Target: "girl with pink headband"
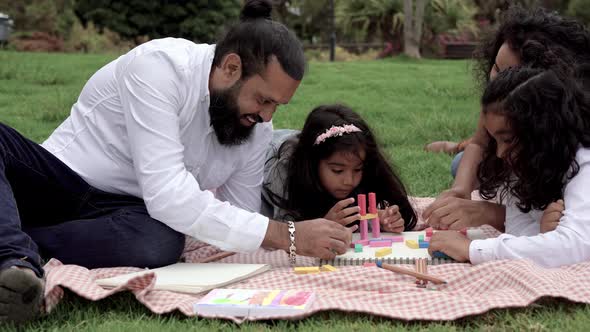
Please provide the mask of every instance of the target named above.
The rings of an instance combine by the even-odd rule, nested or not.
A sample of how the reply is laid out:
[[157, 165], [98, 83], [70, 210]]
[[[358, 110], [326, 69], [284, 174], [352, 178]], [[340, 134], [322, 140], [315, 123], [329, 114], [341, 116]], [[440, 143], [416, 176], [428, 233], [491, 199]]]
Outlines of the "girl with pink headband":
[[348, 107], [341, 105], [324, 105], [316, 108], [309, 113], [301, 132], [292, 130], [278, 130], [274, 132], [273, 143], [268, 152], [263, 187], [263, 204], [262, 213], [276, 220], [302, 220], [320, 218], [344, 222], [359, 220], [360, 214], [354, 198], [357, 194], [374, 192], [381, 203], [379, 214], [382, 230], [389, 232], [399, 232], [412, 229], [416, 223], [416, 215], [409, 202], [406, 189], [389, 162], [380, 149], [372, 132], [364, 120]]

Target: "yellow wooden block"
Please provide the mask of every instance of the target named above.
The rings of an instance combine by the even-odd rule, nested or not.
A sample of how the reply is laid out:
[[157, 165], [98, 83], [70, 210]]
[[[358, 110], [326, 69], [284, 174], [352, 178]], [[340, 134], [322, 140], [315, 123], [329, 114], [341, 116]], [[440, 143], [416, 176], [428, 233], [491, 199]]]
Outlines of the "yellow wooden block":
[[390, 247], [384, 247], [386, 248], [381, 248], [375, 251], [375, 257], [381, 257], [386, 256], [392, 253], [392, 248]]
[[331, 265], [323, 265], [321, 268], [322, 271], [325, 272], [330, 272], [337, 271], [337, 268], [336, 268]]
[[377, 218], [377, 214], [367, 214], [363, 216], [361, 216], [360, 220], [368, 220]]
[[408, 247], [414, 249], [419, 249], [419, 245], [417, 241], [413, 240], [406, 240], [406, 242], [405, 242]]
[[320, 272], [320, 268], [318, 267], [295, 267], [294, 270], [295, 274], [305, 274], [314, 273], [318, 273]]

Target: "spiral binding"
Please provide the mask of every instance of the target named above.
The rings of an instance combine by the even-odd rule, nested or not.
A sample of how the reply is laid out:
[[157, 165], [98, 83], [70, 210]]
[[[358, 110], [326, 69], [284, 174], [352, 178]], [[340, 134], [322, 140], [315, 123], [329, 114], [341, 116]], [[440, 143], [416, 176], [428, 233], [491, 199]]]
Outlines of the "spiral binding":
[[[415, 264], [416, 258], [403, 258], [392, 257], [388, 258], [336, 258], [332, 260], [320, 260], [320, 265], [323, 265], [327, 264], [335, 266], [357, 266], [362, 265], [365, 263], [376, 263], [377, 261], [381, 261], [388, 264]], [[456, 262], [452, 259], [440, 258], [434, 258], [434, 257], [427, 260], [428, 265], [436, 265], [450, 263]]]

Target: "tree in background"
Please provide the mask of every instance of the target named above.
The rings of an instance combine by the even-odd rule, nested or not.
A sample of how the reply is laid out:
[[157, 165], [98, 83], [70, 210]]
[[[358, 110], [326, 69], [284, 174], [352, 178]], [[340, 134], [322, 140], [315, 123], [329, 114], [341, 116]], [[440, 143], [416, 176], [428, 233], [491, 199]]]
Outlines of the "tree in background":
[[473, 1], [469, 0], [431, 0], [429, 6], [427, 6], [425, 17], [425, 24], [430, 34], [435, 35], [443, 33], [461, 34], [467, 32], [477, 36], [478, 30], [477, 22], [474, 19], [478, 10]]
[[500, 12], [512, 5], [518, 5], [527, 8], [535, 8], [540, 6], [553, 11], [557, 11], [561, 13], [564, 13], [568, 7], [569, 0], [472, 0], [479, 9], [477, 16], [480, 20], [485, 20], [491, 23], [495, 23]]
[[404, 54], [412, 58], [421, 58], [420, 52], [420, 48], [422, 37], [422, 30], [423, 26], [424, 12], [427, 0], [404, 0]]
[[301, 40], [307, 43], [326, 42], [329, 40], [330, 33], [326, 18], [330, 16], [328, 0], [273, 0], [274, 14], [274, 18], [288, 26], [294, 31]]
[[390, 42], [400, 37], [402, 24], [401, 23], [400, 16], [402, 12], [402, 4], [401, 0], [341, 0], [336, 2], [336, 23], [343, 35], [354, 41], [370, 42], [378, 39], [383, 42]]
[[202, 0], [194, 1], [180, 0], [176, 1], [156, 0], [76, 0], [75, 12], [84, 25], [91, 20], [99, 28], [107, 28], [126, 38], [133, 39], [139, 42], [141, 37], [158, 38], [170, 36], [185, 38], [199, 42], [213, 42], [219, 33], [219, 29], [228, 23], [237, 19], [242, 4], [240, 0]]
[[72, 26], [75, 22], [76, 18], [73, 12], [73, 0], [0, 0], [0, 8], [14, 20], [14, 30], [24, 33], [39, 31], [55, 36], [63, 38], [67, 38]]
[[577, 19], [581, 22], [588, 26], [590, 25], [590, 0], [571, 0], [567, 9], [567, 14]]

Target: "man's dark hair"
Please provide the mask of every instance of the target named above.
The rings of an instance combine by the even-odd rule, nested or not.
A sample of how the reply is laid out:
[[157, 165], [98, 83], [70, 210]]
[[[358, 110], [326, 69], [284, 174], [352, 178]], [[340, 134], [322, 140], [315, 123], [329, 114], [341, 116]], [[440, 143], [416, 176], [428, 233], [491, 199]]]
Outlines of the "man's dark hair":
[[242, 80], [254, 75], [262, 73], [274, 55], [284, 71], [292, 78], [298, 81], [302, 79], [305, 71], [305, 60], [302, 46], [295, 34], [284, 25], [271, 19], [272, 3], [267, 0], [250, 0], [245, 3], [240, 15], [240, 22], [231, 27], [224, 37], [217, 44], [213, 64], [219, 66], [224, 56], [230, 53], [235, 53], [241, 58], [242, 66]]

